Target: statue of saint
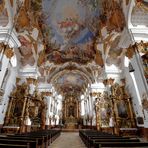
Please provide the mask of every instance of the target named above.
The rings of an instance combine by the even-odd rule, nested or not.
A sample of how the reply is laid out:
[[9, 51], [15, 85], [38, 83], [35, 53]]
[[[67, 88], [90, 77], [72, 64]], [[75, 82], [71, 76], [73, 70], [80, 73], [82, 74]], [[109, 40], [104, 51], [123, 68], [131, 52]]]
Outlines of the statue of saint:
[[73, 116], [74, 118], [74, 106], [70, 106], [69, 109], [69, 117]]

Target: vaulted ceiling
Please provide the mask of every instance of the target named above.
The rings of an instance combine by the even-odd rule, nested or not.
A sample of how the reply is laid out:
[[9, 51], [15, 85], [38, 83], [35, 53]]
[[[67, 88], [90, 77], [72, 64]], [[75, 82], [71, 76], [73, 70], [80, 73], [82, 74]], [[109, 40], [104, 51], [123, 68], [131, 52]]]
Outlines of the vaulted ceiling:
[[[129, 44], [125, 45], [126, 40], [130, 38], [126, 38], [127, 30], [127, 16], [126, 12], [129, 10], [130, 1], [112, 0], [27, 0], [14, 2], [10, 0], [13, 14], [14, 24], [21, 46], [17, 49], [17, 58], [20, 63], [20, 69], [29, 69], [33, 68], [38, 70], [39, 73], [38, 78], [39, 83], [48, 83], [52, 84], [57, 92], [65, 96], [70, 95], [74, 95], [79, 96], [84, 93], [88, 85], [102, 80], [103, 81], [105, 69], [105, 65], [110, 66], [113, 64], [120, 68], [122, 67], [122, 61], [126, 51], [125, 48], [127, 48]], [[147, 24], [147, 21], [144, 8], [146, 7], [147, 3], [146, 1], [142, 1], [142, 12], [140, 7], [135, 13], [133, 9], [131, 21], [135, 26], [141, 23], [136, 21], [139, 13], [143, 15], [143, 24]], [[4, 0], [0, 1], [0, 19], [3, 17], [1, 25], [5, 27], [9, 21], [7, 12], [4, 6], [5, 4]]]
[[[99, 24], [98, 26], [99, 21], [100, 9], [103, 5], [100, 5], [100, 1], [80, 0], [47, 0], [43, 0], [45, 1], [32, 2], [31, 5], [36, 13], [41, 13], [40, 18], [40, 23], [41, 31], [43, 38], [43, 42], [45, 43], [45, 47], [39, 56], [41, 62], [37, 64], [40, 66], [39, 70], [42, 74], [42, 78], [38, 78], [44, 81], [45, 75], [46, 74], [42, 73], [43, 69], [49, 67], [49, 75], [45, 77], [47, 77], [47, 82], [52, 83], [55, 88], [57, 92], [63, 95], [72, 95], [74, 94], [80, 96], [85, 90], [88, 85], [95, 82], [94, 75], [94, 70], [98, 70], [98, 74], [103, 67], [103, 60], [100, 52], [95, 49], [96, 34], [98, 33], [99, 29]], [[99, 56], [100, 60], [97, 64], [96, 60], [96, 54]]]
[[[52, 84], [57, 92], [65, 96], [70, 95], [74, 95], [79, 96], [84, 93], [88, 85], [98, 81], [99, 77], [103, 79], [104, 69], [104, 65], [106, 64], [110, 65], [114, 64], [118, 66], [121, 64], [122, 48], [118, 45], [120, 41], [121, 34], [125, 26], [125, 19], [124, 15], [122, 11], [122, 4], [120, 1], [88, 0], [46, 0], [30, 1], [26, 0], [24, 4], [23, 8], [20, 9], [20, 15], [18, 18], [18, 26], [18, 32], [20, 32], [19, 39], [22, 45], [19, 50], [22, 57], [21, 58], [22, 65], [25, 66], [28, 64], [32, 67], [36, 62], [39, 69], [41, 76], [38, 78], [40, 82], [44, 83], [46, 82]], [[31, 26], [39, 30], [37, 42], [41, 42], [43, 46], [39, 48], [35, 44], [35, 40], [32, 35], [25, 34], [24, 30], [28, 30]], [[29, 11], [26, 15], [26, 22], [27, 20], [29, 25], [22, 26], [20, 17], [25, 14], [26, 7]], [[37, 52], [38, 56], [37, 62], [33, 54], [33, 52]], [[34, 51], [31, 50], [33, 43]], [[27, 49], [25, 51], [23, 46], [26, 46]], [[32, 34], [38, 33], [34, 30]], [[31, 21], [31, 16], [33, 18]], [[103, 47], [99, 47], [99, 45]]]

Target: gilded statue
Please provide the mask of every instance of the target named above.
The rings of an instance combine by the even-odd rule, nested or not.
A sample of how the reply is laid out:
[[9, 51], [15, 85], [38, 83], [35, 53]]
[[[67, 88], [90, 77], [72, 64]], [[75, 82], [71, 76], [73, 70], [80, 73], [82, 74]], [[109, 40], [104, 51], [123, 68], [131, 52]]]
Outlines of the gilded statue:
[[11, 59], [14, 55], [14, 53], [13, 49], [9, 48], [7, 48], [4, 53], [5, 54], [7, 58]]
[[113, 96], [116, 96], [117, 94], [117, 92], [119, 85], [120, 84], [116, 83], [115, 84], [111, 86], [111, 92]]
[[122, 31], [125, 25], [125, 18], [121, 7], [120, 6], [119, 2], [118, 2], [114, 0], [105, 0], [102, 5], [103, 5], [104, 13], [104, 17], [106, 17], [106, 23], [108, 31], [116, 30], [118, 32]]
[[3, 44], [5, 43], [0, 43], [0, 52], [2, 52], [2, 50], [3, 50], [5, 45]]
[[45, 98], [43, 96], [41, 104], [42, 109], [41, 114], [41, 128], [44, 129], [45, 129], [46, 115], [47, 109], [47, 105], [45, 101]]
[[30, 21], [29, 17], [27, 13], [27, 9], [23, 6], [20, 10], [19, 15], [17, 19], [17, 24], [18, 28], [22, 28], [27, 27], [25, 28], [29, 27], [30, 23]]
[[148, 98], [146, 94], [145, 92], [142, 96], [143, 101], [142, 99], [142, 105], [144, 109], [148, 111]]
[[0, 16], [3, 11], [5, 7], [5, 0], [1, 0], [0, 3]]

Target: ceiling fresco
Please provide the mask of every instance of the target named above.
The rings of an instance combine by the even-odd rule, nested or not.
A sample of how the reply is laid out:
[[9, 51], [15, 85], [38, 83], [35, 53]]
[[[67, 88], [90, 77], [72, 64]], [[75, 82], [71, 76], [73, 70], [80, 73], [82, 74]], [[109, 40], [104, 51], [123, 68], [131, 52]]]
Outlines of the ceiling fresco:
[[[46, 27], [46, 30], [49, 30], [50, 33], [48, 35], [46, 41], [48, 41], [46, 52], [48, 54], [47, 58], [50, 62], [54, 62], [56, 64], [61, 64], [66, 62], [71, 61], [83, 64], [86, 64], [94, 59], [95, 55], [94, 44], [94, 38], [97, 30], [93, 30], [92, 24], [93, 25], [95, 26], [95, 22], [94, 24], [90, 23], [99, 16], [99, 7], [97, 7], [97, 2], [88, 0], [87, 1], [79, 0], [47, 0], [43, 0], [42, 3], [44, 20], [43, 21]], [[56, 46], [56, 48], [53, 47]]]
[[[129, 46], [127, 42], [129, 34], [126, 27], [127, 14], [126, 10], [128, 10], [130, 4], [129, 0], [124, 1], [122, 0], [17, 0], [9, 0], [11, 1], [0, 0], [0, 27], [8, 27], [14, 22], [13, 26], [16, 31], [18, 39], [22, 45], [16, 50], [17, 61], [18, 59], [20, 73], [23, 77], [27, 72], [28, 76], [33, 70], [36, 73], [39, 83], [52, 84], [59, 94], [66, 96], [70, 93], [71, 94], [79, 96], [86, 91], [86, 88], [92, 84], [102, 82], [106, 76], [106, 67], [114, 65], [118, 68], [121, 69], [124, 57], [132, 58], [134, 52]], [[147, 7], [148, 3], [147, 0], [135, 0], [136, 4], [132, 11], [131, 22], [136, 25], [141, 24], [147, 24]]]
[[119, 46], [121, 38], [125, 25], [124, 15], [122, 9], [122, 0], [30, 0], [24, 0], [23, 5], [17, 8], [19, 10], [18, 15], [15, 16], [15, 20], [17, 20], [16, 29], [21, 46], [19, 49], [20, 57], [20, 62], [23, 68], [29, 66], [29, 67], [38, 68], [40, 74], [38, 78], [40, 83], [52, 83], [58, 93], [66, 95], [70, 92], [79, 96], [86, 89], [88, 85], [103, 80], [105, 67], [104, 66], [105, 64], [110, 65], [115, 64], [113, 65], [119, 66], [123, 55], [122, 48]]
[[56, 79], [54, 79], [54, 85], [56, 85], [56, 90], [62, 94], [68, 94], [66, 93], [71, 94], [80, 95], [84, 90], [84, 89], [86, 86], [88, 82], [87, 78], [81, 73], [79, 73], [76, 71], [65, 71], [67, 72], [63, 72], [56, 77]]
[[83, 0], [43, 0], [42, 4], [43, 6], [43, 11], [46, 18], [44, 21], [46, 24], [50, 26], [52, 35], [53, 35], [52, 40], [61, 45], [67, 44], [70, 43], [70, 44], [75, 43], [73, 44], [85, 43], [92, 39], [94, 36], [95, 32], [92, 32], [89, 27], [89, 20], [91, 23], [91, 21], [94, 17], [99, 16], [99, 11], [97, 8], [95, 9], [95, 0], [94, 1], [86, 0], [86, 2]]
[[[96, 35], [99, 29], [98, 26], [98, 20], [100, 13], [101, 3], [100, 5], [101, 0], [93, 0], [95, 1], [89, 0], [42, 0], [42, 15], [41, 19], [42, 25], [41, 24], [42, 32], [44, 37], [45, 47], [46, 47], [42, 57], [42, 61], [41, 66], [46, 63], [52, 63], [55, 65], [50, 69], [50, 73], [48, 77], [48, 83], [52, 83], [55, 87], [57, 91], [63, 94], [67, 94], [71, 92], [71, 93], [80, 95], [84, 90], [87, 87], [88, 83], [92, 83], [96, 80], [93, 79], [93, 73], [94, 65], [98, 64], [97, 68], [98, 72], [100, 66], [103, 67], [101, 52], [96, 51], [95, 45], [95, 41]], [[46, 78], [42, 77], [42, 82]], [[88, 65], [92, 63], [93, 66]]]

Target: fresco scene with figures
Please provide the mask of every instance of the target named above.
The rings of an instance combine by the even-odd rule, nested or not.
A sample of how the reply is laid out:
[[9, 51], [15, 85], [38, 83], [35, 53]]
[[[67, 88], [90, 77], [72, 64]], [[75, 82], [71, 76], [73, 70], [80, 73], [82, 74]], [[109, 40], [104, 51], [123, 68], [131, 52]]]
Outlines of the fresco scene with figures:
[[64, 148], [70, 145], [74, 148], [85, 147], [97, 148], [102, 147], [148, 147], [148, 0], [0, 0], [0, 101], [0, 147], [25, 147], [29, 148], [38, 147]]

